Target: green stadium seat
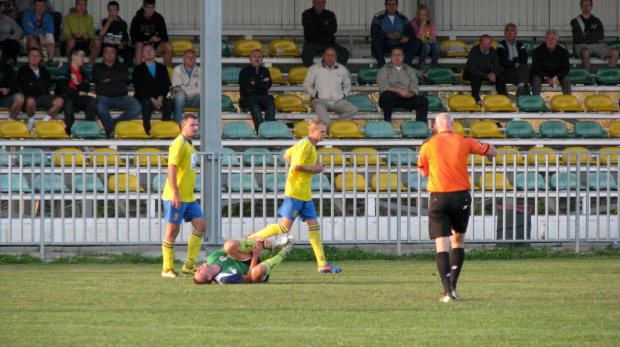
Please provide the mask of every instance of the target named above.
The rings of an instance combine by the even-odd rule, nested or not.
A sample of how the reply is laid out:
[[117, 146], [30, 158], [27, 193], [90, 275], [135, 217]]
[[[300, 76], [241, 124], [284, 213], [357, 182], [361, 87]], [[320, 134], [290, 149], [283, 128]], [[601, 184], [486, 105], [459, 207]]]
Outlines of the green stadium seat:
[[534, 56], [533, 55], [534, 47], [532, 42], [530, 41], [523, 41], [519, 40], [526, 48], [527, 53], [528, 57]]
[[252, 175], [248, 173], [238, 174], [240, 173], [236, 173], [230, 175], [228, 179], [228, 185], [229, 189], [233, 192], [246, 192], [250, 191], [261, 192], [262, 190], [258, 185], [258, 184]]
[[402, 138], [426, 138], [432, 136], [433, 134], [428, 128], [427, 124], [423, 122], [419, 121], [406, 121], [401, 124], [400, 131]]
[[615, 41], [607, 43], [609, 46], [615, 49], [620, 50], [620, 41]]
[[235, 107], [231, 98], [227, 95], [222, 95], [221, 101], [222, 107], [221, 105], [222, 111], [223, 112], [233, 112], [237, 113], [238, 111], [236, 107]]
[[4, 174], [0, 176], [0, 193], [7, 193], [12, 192], [17, 193], [21, 192], [26, 193], [31, 193], [32, 191], [27, 181], [25, 176], [20, 174]]
[[520, 95], [517, 101], [517, 107], [520, 111], [525, 112], [549, 112], [552, 110], [547, 107], [543, 98], [538, 95]]
[[105, 192], [105, 188], [103, 182], [100, 177], [94, 174], [76, 174], [75, 177], [73, 186], [76, 192], [80, 193], [85, 192]]
[[263, 164], [267, 166], [274, 166], [275, 162], [274, 157], [278, 153], [272, 153], [266, 148], [251, 147], [244, 151], [243, 160], [244, 165], [249, 166], [253, 164], [256, 166], [263, 166]]
[[232, 149], [228, 148], [222, 148], [220, 152], [221, 160], [221, 165], [224, 166], [240, 166], [240, 162], [236, 155], [233, 153], [235, 153]]
[[530, 122], [524, 121], [514, 120], [508, 122], [505, 127], [505, 136], [508, 138], [534, 138], [539, 136], [536, 134]]
[[434, 95], [424, 95], [427, 99], [429, 103], [428, 110], [434, 112], [446, 112], [447, 110], [444, 106], [441, 99], [438, 96]]
[[47, 166], [51, 165], [51, 160], [44, 154], [44, 150], [39, 148], [23, 148], [17, 152], [20, 164], [25, 167], [26, 166], [35, 166], [33, 167]]
[[595, 76], [596, 83], [600, 85], [615, 85], [620, 84], [620, 68], [613, 68], [608, 67], [604, 68], [599, 68], [596, 73]]
[[278, 162], [277, 160], [278, 166], [284, 167], [288, 164], [284, 158], [284, 155], [288, 148], [282, 148], [278, 154]]
[[71, 131], [71, 135], [73, 138], [90, 139], [105, 139], [106, 136], [103, 130], [97, 122], [93, 121], [81, 121], [75, 122], [72, 126]]
[[242, 68], [234, 66], [228, 66], [230, 67], [226, 67], [222, 68], [222, 84], [238, 84], [239, 78], [239, 74]]
[[11, 157], [5, 149], [0, 148], [0, 166], [9, 166], [11, 163], [12, 165], [12, 159]]
[[598, 122], [592, 121], [578, 121], [574, 126], [574, 136], [582, 138], [608, 138], [607, 134], [603, 130], [601, 126]]
[[266, 121], [259, 124], [258, 134], [259, 138], [274, 139], [292, 139], [293, 135], [285, 123], [278, 121]]
[[562, 41], [558, 41], [557, 45], [563, 48], [568, 51], [569, 57], [573, 57], [574, 56], [571, 50], [569, 50], [567, 45], [566, 43]]
[[541, 137], [546, 138], [568, 138], [573, 136], [570, 134], [566, 125], [566, 124], [561, 121], [543, 121], [539, 127], [539, 132]]
[[395, 133], [393, 125], [389, 122], [383, 121], [374, 121], [366, 124], [365, 129], [365, 138], [399, 138], [399, 136]]
[[549, 185], [552, 190], [568, 190], [573, 191], [586, 189], [582, 184], [577, 182], [577, 175], [573, 172], [557, 172], [552, 175], [549, 181]]
[[232, 57], [233, 55], [232, 51], [231, 51], [227, 42], [226, 41], [222, 41], [222, 45], [221, 54], [222, 57]]
[[522, 173], [518, 173], [515, 179], [515, 183], [517, 190], [547, 190], [546, 184], [543, 177], [540, 173], [530, 172]]
[[257, 137], [252, 126], [248, 123], [244, 121], [233, 121], [225, 123], [223, 129], [222, 138], [227, 139], [256, 139]]
[[369, 96], [362, 94], [355, 94], [347, 96], [347, 100], [352, 103], [358, 108], [358, 112], [378, 112], [378, 110], [373, 103]]
[[331, 191], [332, 189], [331, 184], [328, 178], [325, 174], [314, 174], [312, 177], [311, 186], [311, 190], [314, 191]]
[[569, 79], [570, 77], [571, 84], [575, 85], [579, 84], [588, 85], [594, 85], [595, 81], [590, 77], [590, 75], [589, 71], [583, 68], [571, 68], [569, 74]]
[[427, 71], [426, 76], [426, 82], [429, 84], [444, 84], [457, 85], [461, 83], [455, 78], [454, 74], [451, 69], [447, 68], [441, 68], [437, 67], [435, 68], [431, 68]]
[[34, 177], [33, 181], [33, 185], [35, 192], [44, 192], [48, 193], [57, 192], [69, 192], [69, 190], [66, 186], [61, 175], [57, 174], [45, 174], [41, 175], [39, 174]]
[[416, 154], [412, 149], [408, 148], [400, 147], [395, 148], [390, 148], [388, 151], [388, 164], [394, 166], [399, 164], [404, 165], [412, 164], [415, 165], [416, 163], [416, 158], [417, 158]]
[[360, 85], [373, 84], [377, 84], [376, 79], [379, 69], [380, 68], [373, 68], [367, 67], [369, 68], [361, 68], [358, 72], [357, 79], [357, 83]]
[[408, 184], [409, 190], [416, 191], [425, 191], [428, 183], [429, 177], [422, 177], [420, 174], [416, 172], [417, 173], [411, 173], [409, 176]]
[[284, 191], [286, 183], [287, 175], [284, 173], [279, 173], [275, 174], [265, 174], [265, 191], [270, 192], [278, 191], [280, 192]]
[[596, 172], [589, 172], [587, 182], [589, 190], [618, 190], [618, 186], [615, 179], [613, 175], [611, 175], [606, 172], [602, 171]]
[[163, 192], [166, 182], [168, 178], [167, 174], [156, 174], [153, 179], [151, 188], [153, 192]]

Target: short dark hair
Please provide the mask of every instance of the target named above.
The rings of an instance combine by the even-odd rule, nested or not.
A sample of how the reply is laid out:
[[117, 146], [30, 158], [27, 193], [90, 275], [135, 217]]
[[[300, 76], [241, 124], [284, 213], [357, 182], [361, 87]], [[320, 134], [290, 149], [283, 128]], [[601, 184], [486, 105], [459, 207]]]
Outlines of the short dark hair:
[[154, 46], [152, 42], [144, 42], [143, 45], [142, 49], [143, 49], [148, 46], [150, 46], [154, 48]]
[[589, 1], [593, 7], [593, 0], [580, 0], [580, 7], [582, 5], [584, 1]]
[[84, 50], [77, 48], [73, 48], [70, 53], [70, 56], [74, 56], [79, 54], [80, 51], [84, 52]]
[[150, 5], [155, 5], [155, 0], [143, 0], [143, 6]]
[[484, 34], [480, 36], [479, 43], [481, 43], [484, 38], [487, 38], [491, 40], [492, 42], [492, 40], [491, 36], [487, 34]]
[[32, 3], [36, 4], [38, 2], [43, 2], [47, 3], [47, 0], [34, 0], [34, 2]]
[[386, 2], [395, 1], [398, 5], [398, 0], [385, 0], [384, 5], [388, 3]]
[[113, 0], [114, 1], [109, 1], [107, 5], [107, 7], [112, 6], [116, 6], [117, 10], [118, 8], [119, 10], [120, 6], [118, 2]]
[[193, 114], [187, 113], [188, 114], [184, 114], [181, 121], [181, 124], [185, 124], [187, 121], [187, 120], [191, 118], [197, 120], [198, 118], [197, 116]]
[[37, 48], [39, 47], [30, 47], [28, 50], [28, 54], [32, 51], [36, 51], [40, 53], [41, 55], [42, 53], [41, 49]]

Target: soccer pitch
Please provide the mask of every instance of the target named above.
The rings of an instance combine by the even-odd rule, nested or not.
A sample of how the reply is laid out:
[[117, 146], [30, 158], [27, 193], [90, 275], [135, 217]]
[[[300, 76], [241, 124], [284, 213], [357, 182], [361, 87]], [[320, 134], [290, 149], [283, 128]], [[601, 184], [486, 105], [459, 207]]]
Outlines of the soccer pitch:
[[460, 302], [438, 303], [441, 288], [434, 261], [349, 261], [336, 263], [345, 270], [339, 274], [317, 274], [315, 264], [308, 262], [283, 262], [273, 271], [270, 284], [225, 286], [219, 285], [195, 285], [189, 276], [176, 279], [162, 279], [159, 265], [0, 265], [0, 346], [187, 346], [191, 345], [210, 346], [380, 346], [411, 345], [496, 346], [544, 345], [571, 346], [617, 346], [620, 342], [620, 260], [616, 257], [596, 258], [492, 261], [466, 261], [459, 283]]

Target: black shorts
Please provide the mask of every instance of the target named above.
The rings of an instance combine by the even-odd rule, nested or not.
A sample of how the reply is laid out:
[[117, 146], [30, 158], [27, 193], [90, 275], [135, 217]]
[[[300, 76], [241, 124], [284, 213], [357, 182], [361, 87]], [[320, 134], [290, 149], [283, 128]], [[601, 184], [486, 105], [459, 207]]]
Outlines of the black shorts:
[[471, 196], [469, 191], [458, 191], [460, 192], [440, 193], [431, 193], [429, 204], [429, 230], [430, 238], [433, 239], [440, 237], [450, 237], [452, 229], [459, 233], [465, 233], [467, 228], [471, 209]]
[[[62, 98], [60, 96], [50, 95], [40, 95], [42, 96], [33, 97], [35, 100], [37, 109], [44, 109], [48, 110], [49, 109], [53, 106], [53, 102], [58, 98]], [[26, 106], [25, 104], [24, 109]]]

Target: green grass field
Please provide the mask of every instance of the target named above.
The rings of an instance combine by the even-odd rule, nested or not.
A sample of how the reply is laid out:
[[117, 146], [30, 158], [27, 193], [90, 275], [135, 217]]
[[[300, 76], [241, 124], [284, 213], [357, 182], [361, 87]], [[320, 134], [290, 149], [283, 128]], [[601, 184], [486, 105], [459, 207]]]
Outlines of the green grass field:
[[275, 269], [269, 284], [228, 286], [216, 285], [196, 286], [189, 276], [177, 279], [163, 279], [159, 277], [160, 266], [151, 264], [23, 265], [0, 265], [0, 346], [191, 346], [239, 346], [252, 345], [275, 346], [393, 346], [397, 345], [486, 346], [554, 345], [561, 346], [618, 346], [620, 342], [620, 258], [615, 256], [576, 259], [496, 260], [470, 260], [465, 263], [459, 286], [462, 301], [445, 304], [438, 303], [441, 288], [434, 261], [341, 261], [336, 264], [345, 268], [341, 274], [315, 274], [315, 264], [308, 262], [284, 262]]

